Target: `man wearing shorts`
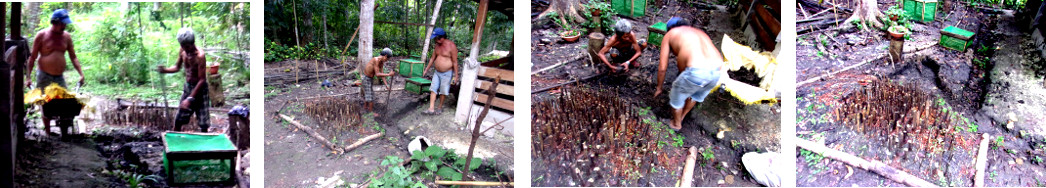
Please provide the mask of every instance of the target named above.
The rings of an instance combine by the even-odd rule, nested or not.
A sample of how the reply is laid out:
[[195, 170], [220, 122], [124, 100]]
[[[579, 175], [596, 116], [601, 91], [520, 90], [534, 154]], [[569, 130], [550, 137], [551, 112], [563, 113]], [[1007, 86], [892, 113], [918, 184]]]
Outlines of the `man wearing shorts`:
[[[446, 32], [441, 28], [435, 28], [430, 37], [434, 39], [434, 53], [424, 69], [426, 76], [430, 67], [434, 67], [436, 72], [432, 77], [432, 84], [430, 87], [430, 104], [428, 109], [424, 114], [438, 114], [442, 112], [442, 105], [445, 98], [449, 93], [449, 88], [452, 83], [457, 81], [459, 71], [458, 60], [458, 51], [455, 44], [450, 40], [446, 38]], [[435, 107], [437, 93], [439, 96], [439, 110]]]
[[[368, 112], [373, 112], [373, 107], [375, 98], [372, 85], [373, 81], [372, 79], [376, 78], [393, 76], [395, 74], [395, 70], [388, 73], [382, 73], [382, 70], [386, 61], [390, 58], [392, 54], [392, 50], [388, 48], [384, 48], [380, 53], [380, 56], [372, 58], [365, 66], [363, 75], [361, 81], [364, 98], [364, 103], [365, 107]], [[376, 112], [373, 116], [377, 117], [379, 116]]]
[[[72, 23], [67, 11], [64, 9], [58, 9], [53, 12], [50, 22], [52, 26], [46, 29], [40, 31], [36, 34], [28, 61], [28, 68], [29, 72], [25, 75], [30, 75], [34, 65], [39, 62], [39, 70], [36, 75], [37, 88], [42, 90], [53, 83], [66, 88], [66, 83], [62, 73], [67, 69], [65, 53], [67, 53], [74, 67], [81, 76], [79, 83], [82, 86], [85, 82], [84, 75], [79, 61], [77, 57], [71, 37], [69, 33], [65, 31], [68, 25]], [[51, 123], [49, 117], [42, 117], [45, 133], [50, 135], [50, 127]], [[31, 88], [33, 82], [28, 82], [26, 87]]]
[[[622, 19], [617, 21], [613, 27], [615, 34], [609, 37], [606, 43], [597, 54], [598, 60], [608, 67], [610, 72], [615, 72], [619, 70], [628, 71], [630, 66], [633, 67], [641, 66], [637, 61], [641, 55], [643, 50], [644, 41], [636, 39], [635, 34], [631, 31], [632, 29], [631, 23], [626, 20]], [[612, 53], [609, 61], [605, 54], [609, 53], [613, 49], [617, 51], [616, 53]]]
[[662, 42], [657, 78], [657, 86], [654, 97], [661, 94], [670, 53], [676, 55], [677, 64], [679, 74], [673, 83], [669, 95], [669, 102], [673, 109], [673, 120], [669, 127], [677, 130], [682, 128], [681, 123], [683, 118], [698, 102], [702, 102], [712, 89], [716, 87], [723, 72], [724, 59], [707, 34], [702, 30], [689, 26], [688, 22], [678, 17], [673, 17], [667, 23], [667, 31]]
[[201, 132], [209, 132], [209, 108], [210, 104], [209, 91], [206, 74], [206, 64], [205, 53], [198, 48], [195, 44], [195, 36], [192, 28], [183, 28], [179, 30], [176, 39], [181, 47], [177, 61], [174, 67], [167, 68], [162, 65], [157, 66], [157, 71], [163, 74], [171, 73], [175, 73], [184, 69], [186, 83], [183, 88], [183, 93], [180, 99], [179, 111], [176, 116], [174, 131], [181, 131], [182, 126], [189, 123], [194, 114], [197, 119], [197, 124]]

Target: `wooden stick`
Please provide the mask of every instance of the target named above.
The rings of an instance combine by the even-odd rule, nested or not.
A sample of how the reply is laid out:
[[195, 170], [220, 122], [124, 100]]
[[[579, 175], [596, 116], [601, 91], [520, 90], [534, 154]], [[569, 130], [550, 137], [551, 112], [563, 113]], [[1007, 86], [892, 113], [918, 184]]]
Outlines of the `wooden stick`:
[[378, 138], [382, 136], [383, 136], [384, 133], [378, 132], [380, 133], [373, 134], [369, 136], [363, 138], [357, 141], [351, 145], [342, 149], [343, 150], [341, 151], [346, 153], [362, 145], [367, 142]]
[[[797, 83], [796, 86], [797, 87], [814, 82], [821, 79], [832, 76], [839, 73], [855, 68], [862, 66], [873, 61], [877, 60], [886, 56], [885, 54], [881, 54], [877, 56], [860, 63], [853, 65], [847, 67], [840, 70], [835, 71], [822, 75], [802, 81]], [[930, 44], [920, 47], [914, 49], [910, 51], [905, 49], [904, 53], [908, 53], [920, 51], [928, 48], [933, 46], [937, 44], [937, 42], [933, 42], [935, 43]]]
[[873, 160], [867, 160], [841, 151], [835, 150], [814, 142], [803, 139], [796, 139], [796, 145], [801, 148], [809, 150], [822, 155], [825, 157], [846, 163], [850, 165], [854, 166], [877, 173], [889, 179], [914, 187], [938, 187], [938, 186], [910, 174], [902, 170], [891, 167], [881, 162]]
[[686, 161], [682, 177], [681, 178], [681, 183], [678, 187], [691, 187], [693, 179], [693, 172], [696, 165], [698, 150], [694, 145], [689, 148], [689, 154]]
[[584, 78], [573, 80], [566, 82], [557, 84], [543, 88], [530, 92], [533, 93], [531, 94], [543, 92], [551, 89], [576, 82], [583, 81], [597, 77], [603, 75], [607, 74], [605, 72], [603, 73], [595, 74]]
[[986, 164], [987, 151], [989, 144], [990, 136], [988, 133], [984, 133], [978, 152], [975, 165], [976, 172], [974, 180], [974, 187], [984, 187], [984, 175]]
[[326, 139], [326, 138], [317, 133], [317, 132], [309, 127], [303, 125], [292, 118], [282, 114], [278, 114], [281, 118], [295, 126], [304, 131], [309, 135], [313, 137], [319, 142], [323, 144], [329, 148], [337, 152], [342, 151], [339, 147]]
[[515, 185], [511, 182], [492, 182], [470, 181], [453, 181], [437, 180], [434, 182], [438, 185], [457, 185], [478, 186], [513, 186]]
[[474, 128], [472, 132], [471, 140], [464, 165], [465, 170], [462, 177], [468, 177], [471, 170], [470, 168], [473, 156], [473, 153], [479, 137], [480, 135], [481, 123], [487, 114], [490, 109], [492, 105], [492, 101], [494, 97], [495, 91], [501, 80], [501, 75], [499, 74], [487, 89], [487, 94], [488, 96], [483, 109], [480, 114], [475, 121]]

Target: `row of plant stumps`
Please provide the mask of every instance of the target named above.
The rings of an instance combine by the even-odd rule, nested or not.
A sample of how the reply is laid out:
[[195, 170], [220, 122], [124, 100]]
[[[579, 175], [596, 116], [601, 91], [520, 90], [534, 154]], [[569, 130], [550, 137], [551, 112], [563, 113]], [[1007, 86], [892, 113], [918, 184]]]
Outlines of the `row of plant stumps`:
[[672, 157], [662, 148], [669, 143], [661, 139], [669, 134], [666, 126], [641, 117], [650, 111], [634, 108], [621, 98], [605, 91], [583, 87], [564, 88], [561, 97], [536, 102], [533, 106], [532, 118], [534, 122], [532, 133], [535, 160], [543, 160], [554, 173], [562, 173], [555, 177], [548, 177], [552, 182], [576, 184], [587, 186], [618, 186], [636, 184], [636, 180], [643, 178], [656, 169], [668, 169], [669, 162], [680, 158]]

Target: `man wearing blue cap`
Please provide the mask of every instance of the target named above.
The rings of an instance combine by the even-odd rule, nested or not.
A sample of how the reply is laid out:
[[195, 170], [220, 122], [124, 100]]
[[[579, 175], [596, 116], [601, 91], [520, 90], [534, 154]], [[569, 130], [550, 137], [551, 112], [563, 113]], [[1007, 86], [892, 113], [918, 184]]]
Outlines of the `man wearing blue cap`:
[[715, 86], [719, 85], [719, 80], [723, 72], [724, 59], [709, 36], [702, 30], [689, 26], [688, 22], [678, 17], [673, 17], [667, 23], [667, 32], [662, 40], [657, 77], [657, 86], [654, 97], [661, 94], [670, 54], [675, 54], [679, 73], [672, 85], [669, 95], [669, 102], [673, 109], [673, 120], [669, 126], [673, 129], [681, 129], [681, 123], [683, 118], [698, 102], [702, 102]]
[[[79, 86], [85, 83], [84, 75], [74, 49], [74, 45], [71, 39], [71, 35], [65, 31], [67, 25], [73, 23], [65, 9], [58, 9], [53, 12], [50, 22], [52, 24], [49, 28], [39, 31], [35, 36], [30, 56], [27, 63], [30, 71], [25, 75], [32, 75], [33, 66], [39, 61], [39, 70], [36, 75], [37, 88], [42, 89], [54, 83], [66, 88], [66, 85], [63, 74], [66, 69], [66, 62], [65, 53], [68, 52], [69, 57], [72, 61], [73, 66], [81, 76]], [[42, 117], [46, 133], [51, 135], [50, 128], [50, 118], [46, 117]], [[27, 87], [31, 88], [32, 82], [27, 82]]]
[[[438, 114], [442, 112], [442, 105], [445, 98], [449, 93], [449, 89], [452, 82], [457, 82], [459, 70], [458, 61], [458, 51], [456, 45], [450, 40], [446, 38], [446, 32], [441, 28], [435, 28], [430, 36], [434, 41], [435, 45], [432, 57], [427, 64], [423, 74], [427, 75], [429, 67], [435, 67], [436, 72], [432, 77], [432, 85], [430, 85], [430, 105], [428, 110], [423, 113], [427, 114]], [[439, 100], [440, 107], [437, 111], [435, 107], [437, 94], [440, 95]]]
[[[598, 60], [608, 67], [611, 72], [615, 72], [618, 70], [628, 71], [630, 66], [633, 67], [637, 67], [640, 65], [637, 61], [641, 55], [643, 50], [644, 42], [636, 39], [635, 35], [632, 31], [632, 26], [629, 21], [622, 19], [617, 21], [613, 27], [615, 33], [613, 36], [609, 37], [606, 43], [597, 54]], [[610, 55], [612, 56], [610, 60], [605, 55], [612, 49], [616, 49], [617, 53]]]

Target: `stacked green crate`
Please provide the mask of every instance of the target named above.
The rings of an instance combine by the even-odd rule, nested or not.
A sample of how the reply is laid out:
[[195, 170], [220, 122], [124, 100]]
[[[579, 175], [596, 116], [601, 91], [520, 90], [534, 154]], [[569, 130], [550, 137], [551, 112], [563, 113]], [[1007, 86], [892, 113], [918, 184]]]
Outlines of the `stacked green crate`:
[[939, 43], [942, 46], [951, 49], [961, 51], [965, 51], [967, 47], [971, 46], [972, 42], [971, 41], [972, 37], [976, 33], [959, 28], [953, 26], [949, 26], [941, 30], [941, 37]]
[[641, 17], [645, 15], [646, 4], [646, 0], [612, 0], [611, 5], [612, 9], [619, 14], [631, 17]]
[[924, 22], [930, 22], [934, 21], [938, 4], [938, 0], [903, 0], [903, 8], [908, 16], [917, 21]]
[[414, 77], [412, 78], [406, 79], [406, 81], [404, 89], [409, 92], [417, 94], [421, 94], [426, 91], [428, 91], [431, 84], [431, 80], [425, 79], [421, 77]]
[[649, 45], [656, 46], [660, 46], [664, 35], [667, 31], [666, 23], [662, 22], [658, 22], [654, 24], [650, 26], [649, 25], [648, 31], [650, 31], [648, 37]]
[[422, 61], [415, 59], [400, 59], [398, 69], [399, 74], [405, 77], [422, 77], [423, 75], [424, 64]]

